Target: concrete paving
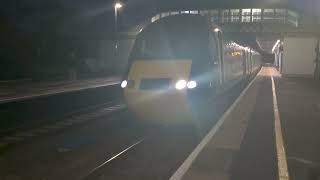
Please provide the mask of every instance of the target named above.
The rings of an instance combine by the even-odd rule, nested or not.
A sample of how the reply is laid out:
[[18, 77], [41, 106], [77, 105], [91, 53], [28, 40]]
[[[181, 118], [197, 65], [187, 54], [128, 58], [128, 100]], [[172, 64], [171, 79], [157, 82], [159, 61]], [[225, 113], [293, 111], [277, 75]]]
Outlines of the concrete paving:
[[275, 138], [274, 113], [273, 111], [272, 84], [269, 72], [271, 68], [264, 68], [254, 85], [261, 86], [255, 90], [257, 91], [257, 97], [252, 100], [255, 106], [249, 117], [249, 121], [248, 127], [239, 150], [234, 157], [234, 161], [231, 168], [230, 175], [232, 180], [246, 180], [250, 179], [269, 180], [274, 180], [279, 179], [278, 173], [277, 158], [276, 145]]
[[279, 108], [283, 129], [285, 146], [286, 144], [287, 157], [289, 168], [289, 173], [291, 176], [290, 180], [298, 180], [305, 179], [312, 180], [320, 177], [320, 130], [319, 132], [320, 124], [320, 82], [312, 79], [298, 78], [281, 78], [279, 77], [275, 79], [276, 83]]
[[[237, 104], [223, 120], [223, 124], [219, 128], [207, 144], [190, 164], [181, 178], [177, 178], [171, 177], [172, 180], [177, 179], [182, 179], [187, 180], [192, 179], [207, 180], [205, 179], [226, 180], [249, 180], [253, 179], [266, 180], [315, 180], [320, 177], [320, 145], [319, 141], [320, 135], [320, 83], [311, 79], [287, 78], [282, 78], [280, 74], [272, 67], [263, 67], [250, 87]], [[274, 95], [273, 93], [271, 76], [274, 80]], [[277, 108], [275, 108], [275, 101], [274, 97], [276, 97]], [[277, 112], [279, 116], [277, 124]], [[282, 142], [278, 142], [280, 137]]]

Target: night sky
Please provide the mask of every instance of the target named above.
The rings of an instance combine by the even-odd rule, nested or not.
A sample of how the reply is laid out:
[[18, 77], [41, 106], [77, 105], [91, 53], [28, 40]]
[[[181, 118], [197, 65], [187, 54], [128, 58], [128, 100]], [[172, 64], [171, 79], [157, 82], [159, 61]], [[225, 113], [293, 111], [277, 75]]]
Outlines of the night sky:
[[[0, 8], [0, 79], [12, 79], [24, 77], [39, 78], [54, 77], [67, 74], [69, 67], [77, 67], [80, 72], [88, 73], [85, 59], [88, 57], [98, 60], [105, 57], [100, 57], [101, 41], [109, 38], [113, 38], [114, 26], [114, 17], [113, 0], [2, 0]], [[161, 11], [177, 9], [241, 8], [270, 7], [278, 7], [279, 4], [283, 4], [286, 0], [121, 0], [125, 6], [120, 10], [118, 20], [119, 30], [125, 30], [143, 21]], [[290, 5], [302, 11], [309, 12], [318, 12], [320, 5], [320, 0], [290, 0]], [[70, 57], [71, 52], [77, 52], [77, 61], [73, 61]], [[103, 72], [115, 71], [113, 67], [106, 66]]]
[[[22, 32], [33, 32], [54, 31], [64, 33], [76, 31], [99, 31], [99, 29], [105, 31], [112, 31], [113, 27], [113, 15], [112, 0], [52, 0], [48, 1], [40, 0], [7, 0], [6, 2], [2, 2], [0, 9], [0, 14], [4, 20], [8, 22]], [[282, 2], [286, 0], [219, 0], [151, 0], [150, 0], [124, 0], [125, 6], [119, 14], [120, 25], [124, 25], [137, 22], [156, 11], [162, 8], [178, 7], [182, 5], [187, 7], [191, 7], [196, 3], [205, 5], [209, 3], [219, 6], [227, 5], [228, 6], [245, 6], [242, 2], [246, 2], [245, 4], [253, 5], [262, 3], [267, 4]], [[315, 9], [320, 6], [320, 0], [289, 0], [291, 5], [307, 12], [319, 12]]]

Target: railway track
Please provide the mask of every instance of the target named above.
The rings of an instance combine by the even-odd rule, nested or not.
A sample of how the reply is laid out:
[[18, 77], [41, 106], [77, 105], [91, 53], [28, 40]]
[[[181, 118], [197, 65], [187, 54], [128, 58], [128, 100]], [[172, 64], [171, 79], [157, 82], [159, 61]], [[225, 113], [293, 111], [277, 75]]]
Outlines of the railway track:
[[247, 83], [241, 83], [232, 90], [225, 93], [224, 96], [216, 97], [210, 101], [208, 99], [208, 106], [212, 106], [215, 112], [211, 122], [205, 122], [205, 128], [199, 129], [189, 126], [178, 126], [174, 127], [170, 126], [158, 128], [151, 131], [152, 132], [141, 141], [137, 141], [132, 147], [130, 146], [121, 153], [117, 154], [115, 158], [109, 159], [91, 171], [89, 175], [85, 176], [82, 180], [93, 180], [116, 179], [129, 179], [133, 180], [148, 179], [169, 179], [176, 170], [188, 156], [201, 140], [202, 138], [216, 122], [233, 101], [239, 94], [246, 84]]
[[[78, 111], [74, 111], [70, 115], [75, 123], [85, 123], [84, 125], [74, 126], [75, 124], [68, 126], [67, 130], [36, 138], [26, 139], [26, 143], [18, 144], [9, 150], [0, 154], [0, 178], [9, 176], [18, 177], [21, 179], [73, 180], [132, 179], [168, 179], [181, 164], [202, 138], [202, 134], [206, 134], [206, 129], [196, 130], [190, 126], [155, 126], [143, 124], [136, 119], [122, 107], [121, 111], [112, 111], [108, 116], [96, 116], [90, 113], [115, 109], [108, 103], [103, 103], [98, 105], [89, 107], [82, 109], [82, 113]], [[223, 97], [219, 97], [214, 101], [208, 101], [215, 111], [215, 115], [210, 123], [206, 124], [208, 130], [216, 121], [224, 111], [237, 96], [241, 90], [241, 85], [228, 93]], [[82, 120], [86, 118], [93, 119], [89, 121]], [[18, 164], [29, 164], [23, 167]], [[53, 129], [56, 127], [52, 126], [46, 129]]]
[[10, 146], [41, 136], [45, 136], [62, 131], [74, 126], [79, 125], [93, 121], [99, 118], [110, 116], [115, 113], [124, 110], [126, 106], [118, 100], [105, 103], [84, 108], [71, 112], [61, 119], [53, 122], [47, 123], [41, 126], [38, 126], [34, 128], [26, 128], [22, 125], [17, 127], [0, 132], [0, 151], [5, 148], [6, 150]]
[[70, 115], [92, 110], [96, 108], [100, 107], [121, 99], [121, 93], [120, 89], [117, 85], [111, 86], [101, 87], [94, 89], [89, 89], [81, 91], [71, 92], [60, 94], [56, 94], [51, 96], [45, 97], [40, 97], [32, 99], [0, 104], [0, 115], [1, 119], [0, 124], [0, 136], [11, 134], [16, 132], [44, 126], [48, 124], [52, 124]]

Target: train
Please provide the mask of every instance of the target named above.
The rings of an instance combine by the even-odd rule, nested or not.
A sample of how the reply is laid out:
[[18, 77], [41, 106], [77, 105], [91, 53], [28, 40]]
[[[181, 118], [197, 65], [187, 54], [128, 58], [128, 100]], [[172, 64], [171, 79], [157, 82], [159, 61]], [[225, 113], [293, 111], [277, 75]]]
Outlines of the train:
[[202, 119], [210, 117], [211, 107], [207, 102], [218, 94], [231, 88], [251, 75], [257, 72], [261, 66], [261, 57], [259, 53], [247, 47], [242, 46], [225, 35], [220, 27], [210, 23], [206, 17], [200, 15], [184, 14], [180, 14], [163, 18], [146, 26], [137, 36], [129, 57], [127, 69], [125, 74], [121, 83], [126, 104], [129, 110], [141, 120], [154, 123], [169, 124], [173, 124], [196, 123]]

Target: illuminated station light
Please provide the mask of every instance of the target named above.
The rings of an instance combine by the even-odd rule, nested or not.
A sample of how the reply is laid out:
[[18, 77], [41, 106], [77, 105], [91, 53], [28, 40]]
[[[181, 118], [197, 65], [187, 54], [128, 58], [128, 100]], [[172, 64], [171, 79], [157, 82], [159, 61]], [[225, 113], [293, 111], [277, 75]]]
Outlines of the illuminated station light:
[[215, 32], [219, 32], [221, 30], [219, 28], [215, 28], [214, 31]]
[[115, 9], [119, 9], [122, 8], [122, 4], [118, 2], [114, 5]]

